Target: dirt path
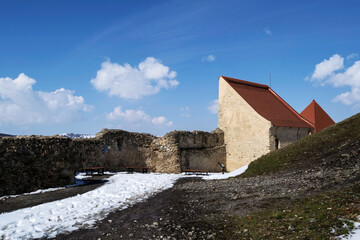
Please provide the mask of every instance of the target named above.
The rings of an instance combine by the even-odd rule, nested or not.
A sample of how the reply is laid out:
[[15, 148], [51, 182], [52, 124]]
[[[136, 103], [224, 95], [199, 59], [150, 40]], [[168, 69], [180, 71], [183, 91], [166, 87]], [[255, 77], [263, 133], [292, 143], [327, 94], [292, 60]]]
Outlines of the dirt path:
[[94, 176], [86, 180], [87, 181], [87, 185], [72, 187], [64, 188], [54, 191], [36, 194], [26, 195], [22, 195], [15, 197], [4, 198], [0, 200], [0, 213], [13, 211], [18, 209], [35, 206], [44, 203], [58, 200], [74, 196], [90, 191], [104, 184], [106, 181], [102, 181], [112, 175], [103, 175], [101, 176]]
[[[111, 212], [104, 220], [100, 221], [90, 229], [82, 229], [66, 234], [57, 235], [56, 239], [151, 239], [222, 239], [221, 232], [227, 224], [226, 220], [231, 216], [245, 216], [249, 213], [286, 205], [305, 197], [322, 192], [354, 184], [360, 180], [360, 162], [358, 158], [351, 160], [341, 160], [335, 158], [319, 161], [311, 165], [307, 164], [270, 175], [250, 178], [241, 178], [226, 180], [205, 181], [198, 178], [182, 178], [173, 187], [150, 198], [146, 201], [134, 205], [124, 210]], [[75, 195], [79, 193], [79, 189], [73, 190], [69, 189], [69, 195]], [[49, 201], [52, 193], [44, 195], [45, 199], [39, 201]], [[57, 197], [64, 198], [64, 193], [58, 192]], [[82, 188], [84, 192], [90, 189]], [[96, 188], [90, 184], [89, 188]], [[33, 199], [38, 198], [33, 195]]]
[[359, 170], [354, 175], [354, 169], [324, 169], [320, 167], [309, 170], [296, 170], [269, 176], [264, 176], [253, 178], [241, 178], [230, 180], [204, 181], [197, 178], [187, 178], [181, 179], [170, 189], [156, 195], [145, 202], [139, 203], [127, 209], [110, 213], [107, 218], [97, 224], [91, 229], [84, 229], [72, 232], [68, 234], [58, 235], [56, 239], [176, 239], [222, 239], [218, 234], [226, 225], [226, 219], [230, 216], [244, 216], [248, 213], [289, 204], [301, 198], [325, 191], [353, 184], [360, 179]]

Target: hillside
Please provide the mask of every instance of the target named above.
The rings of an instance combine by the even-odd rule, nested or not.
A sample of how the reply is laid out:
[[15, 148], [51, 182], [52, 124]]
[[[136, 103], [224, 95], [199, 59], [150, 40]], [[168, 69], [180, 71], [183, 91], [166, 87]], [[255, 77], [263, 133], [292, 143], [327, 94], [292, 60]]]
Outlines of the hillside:
[[262, 157], [251, 163], [246, 172], [240, 177], [252, 177], [301, 167], [306, 168], [312, 166], [321, 164], [326, 165], [329, 167], [342, 167], [341, 164], [349, 164], [353, 161], [358, 161], [359, 156], [360, 126], [360, 113], [345, 120], [326, 129], [303, 139], [282, 149], [277, 150]]
[[13, 135], [5, 134], [4, 133], [0, 133], [0, 137], [13, 137]]

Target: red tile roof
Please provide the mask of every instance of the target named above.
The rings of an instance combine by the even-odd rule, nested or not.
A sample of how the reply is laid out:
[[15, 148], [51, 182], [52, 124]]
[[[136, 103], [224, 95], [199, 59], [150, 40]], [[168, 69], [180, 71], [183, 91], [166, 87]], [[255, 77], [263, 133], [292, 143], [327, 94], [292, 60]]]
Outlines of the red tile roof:
[[304, 118], [299, 114], [287, 103], [268, 86], [266, 85], [250, 82], [229, 77], [221, 76], [253, 109], [259, 114], [266, 119], [276, 126], [289, 127], [295, 127], [314, 128], [313, 124]]
[[314, 132], [316, 132], [335, 124], [335, 123], [331, 118], [321, 107], [314, 99], [301, 113], [300, 115], [302, 116], [312, 123], [313, 123], [315, 127]]

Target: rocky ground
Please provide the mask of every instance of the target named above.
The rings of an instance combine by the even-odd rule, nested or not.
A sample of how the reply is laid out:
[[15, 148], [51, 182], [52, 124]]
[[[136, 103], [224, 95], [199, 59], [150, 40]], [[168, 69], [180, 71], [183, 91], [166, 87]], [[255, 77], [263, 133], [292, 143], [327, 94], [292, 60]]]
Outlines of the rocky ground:
[[240, 178], [228, 180], [205, 181], [198, 178], [185, 178], [178, 181], [173, 188], [159, 194], [142, 203], [137, 204], [125, 210], [112, 213], [105, 219], [97, 224], [93, 229], [83, 229], [64, 235], [59, 235], [56, 239], [223, 239], [221, 232], [226, 227], [228, 216], [244, 216], [248, 213], [290, 204], [296, 200], [322, 192], [340, 188], [354, 184], [360, 179], [360, 163], [357, 152], [352, 155], [334, 155], [320, 161], [316, 164], [308, 165], [304, 164], [271, 175], [248, 178]]

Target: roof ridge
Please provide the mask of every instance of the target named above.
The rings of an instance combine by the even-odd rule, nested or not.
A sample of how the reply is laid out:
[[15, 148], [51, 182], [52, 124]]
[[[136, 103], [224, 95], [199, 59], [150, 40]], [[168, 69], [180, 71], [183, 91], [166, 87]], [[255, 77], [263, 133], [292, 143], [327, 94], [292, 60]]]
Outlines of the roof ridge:
[[316, 122], [317, 122], [316, 119], [317, 121], [317, 117], [316, 114], [317, 116], [316, 111], [316, 105], [320, 106], [319, 105], [318, 103], [317, 105], [317, 102], [315, 100], [314, 98], [312, 103], [313, 103], [314, 118], [314, 127]]
[[229, 81], [245, 85], [250, 86], [262, 88], [268, 89], [269, 87], [268, 85], [262, 84], [257, 83], [244, 80], [234, 78], [225, 76], [219, 76], [225, 79], [227, 81]]
[[269, 88], [269, 91], [282, 102], [283, 102], [284, 105], [299, 119], [306, 122], [307, 123], [314, 128], [315, 128], [315, 125], [308, 120], [303, 117], [282, 98], [276, 93], [273, 89]]

